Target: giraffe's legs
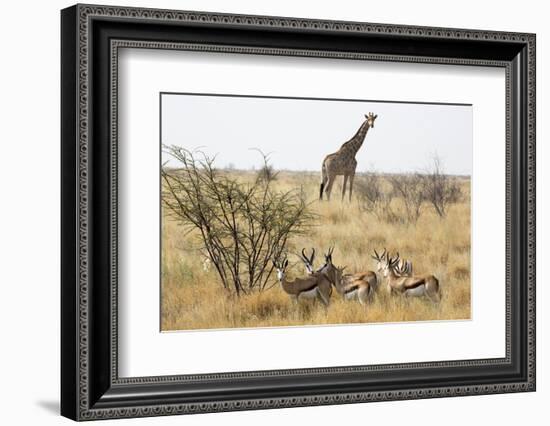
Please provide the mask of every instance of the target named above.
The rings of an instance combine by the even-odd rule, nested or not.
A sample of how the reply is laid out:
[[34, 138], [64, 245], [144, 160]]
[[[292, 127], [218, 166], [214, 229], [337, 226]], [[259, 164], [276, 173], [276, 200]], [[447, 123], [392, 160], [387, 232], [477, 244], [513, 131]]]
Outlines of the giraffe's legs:
[[326, 189], [327, 200], [330, 201], [330, 197], [333, 185], [335, 180], [335, 176], [334, 175], [330, 175], [328, 179], [328, 183]]
[[322, 200], [323, 198], [323, 192], [325, 191], [328, 180], [328, 176], [327, 176], [325, 164], [323, 163], [321, 171], [321, 177], [320, 192], [319, 199]]
[[346, 187], [348, 179], [348, 175], [346, 174], [345, 173], [343, 179], [342, 196], [341, 201], [345, 200], [344, 199], [345, 194], [346, 190]]
[[350, 175], [349, 178], [349, 200], [351, 203], [352, 193], [353, 185], [355, 172], [354, 170]]

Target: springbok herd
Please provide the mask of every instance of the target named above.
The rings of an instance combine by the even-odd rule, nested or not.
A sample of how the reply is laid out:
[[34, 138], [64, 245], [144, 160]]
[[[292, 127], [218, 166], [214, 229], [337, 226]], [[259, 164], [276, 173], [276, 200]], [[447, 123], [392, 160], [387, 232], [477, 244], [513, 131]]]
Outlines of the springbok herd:
[[[281, 259], [274, 260], [273, 264], [277, 271], [277, 276], [283, 291], [296, 301], [303, 299], [319, 299], [325, 306], [329, 306], [333, 286], [340, 295], [346, 300], [355, 300], [364, 305], [371, 301], [381, 282], [374, 271], [359, 272], [351, 274], [343, 274], [345, 267], [334, 266], [332, 259], [333, 247], [324, 255], [325, 263], [315, 271], [314, 265], [315, 249], [313, 249], [309, 258], [303, 248], [300, 257], [306, 267], [306, 276], [289, 281], [284, 277], [289, 262], [286, 256]], [[438, 279], [433, 275], [425, 275], [419, 276], [413, 275], [412, 261], [400, 259], [399, 252], [394, 259], [385, 249], [380, 256], [375, 249], [372, 257], [376, 263], [376, 269], [385, 279], [385, 288], [388, 293], [414, 297], [425, 296], [437, 304], [441, 299], [441, 293]]]

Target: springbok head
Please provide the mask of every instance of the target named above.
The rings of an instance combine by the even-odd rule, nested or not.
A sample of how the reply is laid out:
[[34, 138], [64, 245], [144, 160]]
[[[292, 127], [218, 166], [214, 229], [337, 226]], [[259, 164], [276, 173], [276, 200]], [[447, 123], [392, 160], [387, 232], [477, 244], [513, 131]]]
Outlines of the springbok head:
[[309, 257], [307, 256], [305, 252], [305, 248], [303, 248], [301, 252], [301, 256], [300, 257], [301, 259], [304, 263], [306, 270], [307, 274], [312, 274], [314, 271], [314, 266], [313, 268], [315, 254], [315, 250], [316, 249], [312, 248], [311, 256]]
[[374, 255], [370, 256], [376, 261], [377, 265], [376, 264], [377, 272], [381, 273], [383, 269], [388, 256], [386, 248], [385, 247], [383, 252], [380, 256], [374, 248]]
[[336, 286], [340, 286], [342, 283], [344, 272], [344, 271], [346, 268], [346, 266], [341, 267], [337, 266], [334, 269], [334, 277], [333, 275], [334, 283], [332, 283]]
[[333, 265], [332, 260], [332, 254], [334, 250], [334, 246], [330, 246], [328, 250], [324, 255], [325, 261], [324, 265], [320, 268], [317, 270], [320, 271], [326, 270], [328, 267]]
[[273, 265], [277, 271], [277, 277], [280, 282], [284, 279], [286, 269], [288, 266], [288, 260], [286, 256], [284, 256], [281, 260], [277, 259], [278, 260], [272, 260]]
[[346, 268], [346, 266], [342, 266], [344, 267], [333, 265], [331, 264], [331, 268], [327, 268], [323, 271], [323, 275], [337, 288], [341, 287], [343, 285], [344, 275], [344, 271]]
[[365, 115], [366, 120], [367, 118], [367, 123], [370, 128], [374, 128], [374, 121], [376, 120], [377, 116], [378, 115], [375, 115], [371, 112], [370, 111], [368, 115]]
[[393, 258], [388, 254], [384, 263], [383, 269], [383, 273], [384, 277], [387, 277], [392, 270], [394, 271], [396, 266], [399, 264], [400, 257], [398, 251], [395, 258]]

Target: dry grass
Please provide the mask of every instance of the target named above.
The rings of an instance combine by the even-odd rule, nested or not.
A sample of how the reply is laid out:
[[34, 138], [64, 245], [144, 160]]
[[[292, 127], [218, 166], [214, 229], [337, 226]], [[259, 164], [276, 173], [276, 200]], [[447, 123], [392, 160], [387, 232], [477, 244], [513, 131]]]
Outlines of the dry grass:
[[[338, 265], [346, 265], [349, 272], [371, 270], [375, 265], [370, 256], [374, 249], [386, 247], [394, 253], [397, 249], [402, 256], [413, 261], [415, 274], [433, 273], [439, 279], [443, 295], [442, 303], [436, 305], [424, 298], [389, 297], [381, 290], [369, 306], [362, 306], [356, 302], [345, 302], [334, 292], [328, 309], [316, 302], [295, 304], [277, 285], [262, 293], [240, 298], [230, 297], [224, 294], [214, 269], [208, 272], [203, 271], [203, 259], [196, 250], [198, 242], [192, 234], [185, 235], [178, 223], [163, 217], [161, 325], [162, 330], [178, 330], [247, 327], [259, 327], [405, 321], [470, 319], [470, 181], [463, 178], [464, 201], [451, 207], [446, 218], [440, 219], [428, 205], [415, 226], [396, 223], [388, 224], [360, 210], [354, 196], [352, 203], [340, 201], [341, 186], [335, 185], [331, 202], [318, 202], [319, 175], [315, 173], [298, 173], [282, 172], [275, 183], [283, 190], [302, 185], [311, 197], [313, 209], [321, 216], [309, 235], [296, 237], [290, 242], [289, 253], [296, 253], [303, 247], [316, 247], [319, 254], [330, 245], [335, 245], [333, 260]], [[292, 265], [289, 269], [290, 278], [304, 274], [303, 265], [296, 256], [289, 256]], [[250, 177], [241, 172], [243, 180]]]

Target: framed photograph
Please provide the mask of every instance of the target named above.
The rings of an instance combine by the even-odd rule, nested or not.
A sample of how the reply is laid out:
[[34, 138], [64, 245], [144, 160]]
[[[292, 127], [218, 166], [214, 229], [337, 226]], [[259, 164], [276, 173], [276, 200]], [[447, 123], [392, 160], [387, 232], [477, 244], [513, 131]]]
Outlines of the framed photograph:
[[535, 34], [115, 7], [76, 5], [61, 11], [62, 85], [62, 307], [61, 413], [74, 420], [134, 417], [530, 391], [535, 391]]

